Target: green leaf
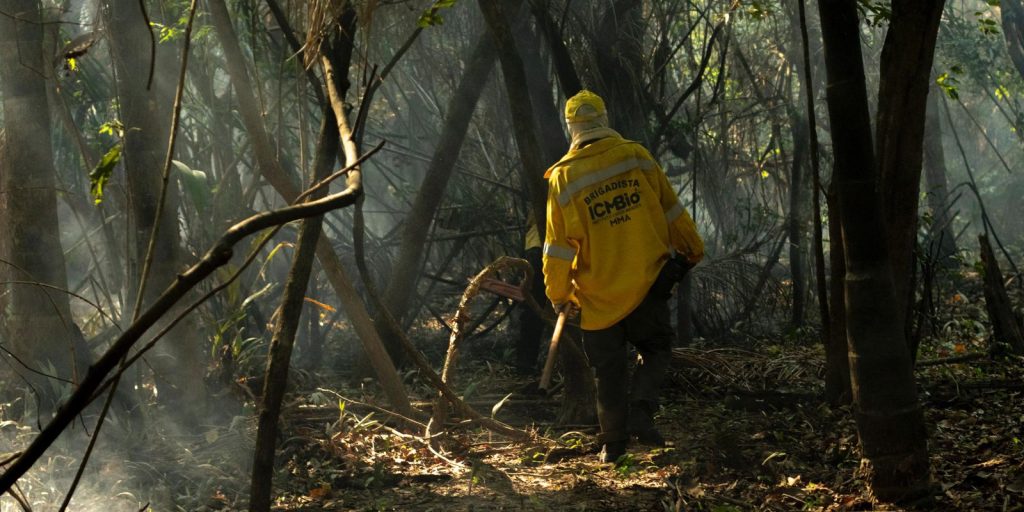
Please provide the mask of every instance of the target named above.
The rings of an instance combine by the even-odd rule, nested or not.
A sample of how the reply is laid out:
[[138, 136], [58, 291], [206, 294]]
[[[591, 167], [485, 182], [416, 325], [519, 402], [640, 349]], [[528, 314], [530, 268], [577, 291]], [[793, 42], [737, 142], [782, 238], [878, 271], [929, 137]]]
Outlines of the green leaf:
[[442, 16], [439, 13], [440, 10], [453, 7], [456, 4], [457, 0], [436, 0], [431, 6], [423, 12], [417, 21], [417, 26], [421, 28], [427, 28], [431, 26], [441, 25], [444, 21]]
[[172, 163], [175, 167], [177, 171], [184, 190], [188, 196], [196, 206], [200, 214], [205, 213], [212, 199], [212, 191], [209, 185], [206, 173], [200, 170], [192, 169], [185, 164], [176, 160], [172, 160]]
[[89, 173], [90, 185], [90, 192], [94, 199], [95, 204], [99, 204], [103, 201], [104, 187], [111, 177], [114, 168], [121, 158], [122, 147], [120, 144], [116, 144], [105, 154], [95, 168]]

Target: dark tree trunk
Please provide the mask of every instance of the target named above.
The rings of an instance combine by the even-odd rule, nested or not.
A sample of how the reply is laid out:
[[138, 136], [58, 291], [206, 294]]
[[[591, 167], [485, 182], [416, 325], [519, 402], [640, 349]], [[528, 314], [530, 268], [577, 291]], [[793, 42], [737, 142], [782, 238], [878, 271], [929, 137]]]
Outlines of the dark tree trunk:
[[929, 259], [937, 262], [940, 267], [950, 269], [958, 265], [955, 256], [957, 252], [956, 242], [952, 224], [953, 216], [949, 199], [947, 180], [947, 171], [943, 146], [941, 122], [938, 111], [939, 107], [939, 96], [943, 92], [933, 89], [929, 95], [923, 143], [923, 161], [925, 173], [925, 189], [928, 207], [931, 211], [930, 243], [927, 249]]
[[900, 322], [905, 332], [910, 333], [910, 309], [913, 305], [919, 193], [920, 188], [925, 120], [933, 57], [939, 23], [945, 0], [892, 1], [892, 14], [881, 56], [876, 137], [877, 156], [884, 224]]
[[522, 181], [528, 194], [530, 208], [542, 239], [546, 224], [546, 212], [547, 184], [542, 176], [546, 167], [541, 160], [541, 147], [538, 141], [536, 124], [522, 59], [516, 46], [509, 24], [509, 19], [515, 19], [515, 14], [522, 1], [504, 2], [496, 2], [492, 0], [479, 0], [479, 5], [495, 42], [501, 66], [506, 92], [508, 96], [512, 124], [522, 172]]
[[[466, 64], [464, 74], [445, 111], [447, 115], [438, 144], [421, 185], [401, 231], [401, 242], [395, 262], [392, 268], [392, 275], [384, 296], [384, 303], [394, 318], [399, 319], [405, 316], [418, 279], [417, 273], [430, 226], [443, 199], [445, 190], [456, 165], [460, 151], [481, 93], [494, 66], [496, 51], [491, 35], [485, 32], [480, 35]], [[396, 334], [386, 332], [387, 322], [376, 322], [389, 341], [389, 347], [394, 357], [402, 353], [396, 340]]]
[[[524, 66], [530, 100], [537, 125], [534, 131], [542, 135], [540, 139], [544, 163], [551, 165], [564, 154], [568, 145], [561, 127], [563, 123], [552, 95], [552, 89], [547, 80], [540, 53], [539, 40], [531, 34], [527, 23], [517, 23], [514, 33]], [[567, 338], [558, 354], [558, 360], [562, 368], [565, 386], [558, 422], [562, 424], [587, 424], [595, 420], [596, 391], [589, 364], [580, 346]], [[540, 306], [545, 307], [550, 303], [543, 299]], [[580, 335], [573, 339], [581, 339]]]
[[[123, 148], [127, 192], [131, 216], [129, 235], [131, 241], [126, 311], [131, 318], [151, 234], [159, 222], [158, 235], [142, 302], [144, 306], [156, 299], [183, 267], [179, 233], [177, 179], [168, 181], [167, 200], [159, 219], [157, 210], [168, 141], [175, 80], [171, 71], [176, 67], [169, 45], [159, 45], [154, 59], [150, 54], [151, 34], [139, 2], [132, 0], [109, 0], [104, 4], [103, 13], [115, 70], [117, 94], [124, 131]], [[170, 342], [159, 344], [148, 360], [155, 373], [162, 400], [188, 411], [200, 412], [206, 395], [203, 385], [202, 338], [194, 335], [196, 328], [193, 320], [187, 320], [168, 334]], [[152, 67], [154, 79], [148, 83]]]
[[[527, 190], [533, 218], [543, 239], [546, 223], [547, 184], [543, 178], [545, 166], [541, 160], [541, 148], [537, 135], [538, 128], [523, 60], [517, 47], [508, 20], [517, 18], [512, 13], [521, 2], [500, 3], [489, 0], [480, 0], [479, 4], [496, 44], [511, 110], [513, 127], [523, 174], [522, 178]], [[593, 418], [594, 410], [589, 404], [594, 404], [595, 393], [589, 369], [581, 350], [563, 350], [558, 354], [566, 379], [566, 387], [560, 417], [561, 423], [586, 422]], [[550, 100], [537, 107], [550, 110]], [[545, 117], [550, 131], [550, 112]], [[564, 137], [560, 132], [557, 137], [564, 141]], [[549, 153], [554, 151], [554, 147], [547, 147]], [[548, 143], [557, 143], [557, 139]]]
[[[828, 101], [836, 163], [835, 173], [843, 232], [847, 274], [845, 279], [846, 315], [855, 416], [862, 452], [861, 472], [867, 479], [875, 496], [884, 501], [901, 501], [924, 497], [930, 492], [927, 438], [923, 412], [918, 401], [903, 319], [892, 278], [892, 266], [884, 236], [885, 227], [872, 141], [863, 66], [851, 63], [861, 63], [860, 30], [855, 0], [819, 0], [828, 79]], [[894, 13], [906, 6], [894, 6]], [[908, 123], [915, 124], [915, 119], [903, 119]], [[885, 67], [890, 73], [899, 68]], [[924, 111], [920, 111], [922, 125]]]
[[1015, 354], [1024, 355], [1024, 332], [1020, 320], [1014, 312], [1005, 288], [1004, 279], [994, 252], [985, 234], [979, 236], [979, 242], [984, 274], [984, 292], [989, 319], [992, 324], [994, 337], [996, 342], [1005, 343]]
[[[816, 86], [813, 79], [805, 0], [799, 0], [797, 6], [797, 19], [792, 22], [798, 23], [801, 52], [801, 77], [806, 105], [806, 118], [809, 124], [808, 131], [812, 177], [813, 249], [818, 305], [826, 356], [825, 381], [825, 400], [834, 406], [850, 400], [850, 379], [845, 336], [844, 315], [832, 313], [845, 310], [841, 289], [842, 277], [833, 280], [835, 290], [831, 301], [827, 282], [824, 252], [821, 201], [822, 189], [816, 112], [814, 106], [814, 91]], [[839, 260], [833, 267], [834, 274], [846, 266], [842, 258], [841, 230], [835, 228], [831, 254]], [[832, 225], [838, 226], [838, 208], [830, 209], [830, 231]], [[841, 322], [836, 329], [833, 322]]]
[[1003, 31], [1007, 44], [1008, 52], [1015, 68], [1020, 76], [1024, 78], [1024, 5], [1022, 5], [1021, 0], [1003, 0], [1000, 5], [1001, 7], [1000, 11]]
[[[322, 217], [315, 217], [302, 221], [291, 268], [287, 279], [280, 309], [280, 315], [271, 341], [259, 413], [258, 433], [255, 447], [250, 496], [250, 511], [269, 512], [272, 502], [272, 488], [279, 415], [287, 382], [292, 350], [312, 269], [316, 246], [321, 231]], [[321, 126], [317, 152], [313, 165], [313, 182], [319, 181], [329, 174], [337, 158], [339, 147], [339, 135], [333, 114], [326, 112]], [[322, 192], [313, 196], [317, 198], [324, 196]]]
[[[52, 159], [51, 134], [46, 78], [51, 74], [51, 61], [43, 52], [43, 22], [39, 0], [2, 0], [0, 6], [0, 74], [0, 82], [5, 130], [0, 130], [0, 227], [0, 276], [6, 296], [0, 330], [10, 345], [11, 351], [37, 371], [47, 372], [47, 363], [52, 364], [57, 377], [76, 383], [85, 375], [77, 375], [91, 362], [91, 353], [76, 353], [71, 343], [78, 328], [73, 325], [67, 294], [57, 291], [68, 287], [57, 212], [56, 175]], [[61, 394], [52, 379], [25, 371], [25, 376], [40, 395], [42, 408], [40, 416], [47, 416]], [[57, 289], [48, 289], [31, 283], [50, 285]]]
[[644, 74], [643, 35], [644, 30], [643, 9], [640, 0], [615, 0], [601, 15], [598, 27], [598, 33], [594, 35], [594, 57], [598, 76], [591, 76], [597, 92], [602, 94], [608, 106], [611, 127], [619, 131], [625, 138], [644, 142], [647, 147], [652, 146], [647, 128], [645, 103], [642, 94], [647, 89], [641, 78]]
[[561, 33], [551, 15], [551, 0], [530, 0], [531, 11], [548, 44], [553, 61], [555, 70], [563, 94], [567, 99], [578, 93], [583, 88], [577, 72]]
[[793, 328], [803, 327], [806, 292], [806, 270], [804, 266], [804, 235], [805, 229], [802, 209], [804, 182], [803, 169], [807, 161], [807, 149], [808, 127], [805, 118], [794, 112], [790, 117], [792, 134], [794, 145], [790, 177], [789, 200], [789, 209], [787, 221], [787, 236], [789, 240], [789, 262], [793, 285], [792, 294], [791, 324]]
[[834, 406], [849, 404], [853, 398], [851, 386], [849, 347], [847, 340], [846, 317], [846, 300], [844, 286], [846, 275], [846, 264], [843, 247], [844, 243], [841, 221], [841, 214], [837, 198], [836, 181], [834, 176], [827, 199], [828, 215], [830, 273], [832, 278], [828, 281], [829, 321], [828, 335], [824, 338], [826, 359], [825, 382], [825, 400]]

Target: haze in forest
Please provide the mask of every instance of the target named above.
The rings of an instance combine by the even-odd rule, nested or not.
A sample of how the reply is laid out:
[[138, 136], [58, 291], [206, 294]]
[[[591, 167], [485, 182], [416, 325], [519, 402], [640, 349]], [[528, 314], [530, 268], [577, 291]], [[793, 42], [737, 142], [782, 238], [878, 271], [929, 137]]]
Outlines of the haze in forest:
[[[524, 509], [843, 510], [858, 506], [1020, 510], [1024, 491], [1020, 397], [1024, 234], [1024, 4], [1019, 0], [435, 0], [0, 0], [0, 473], [0, 511], [57, 510], [76, 484], [68, 510]], [[661, 452], [630, 447], [628, 463], [598, 468], [596, 389], [579, 328], [565, 330], [554, 391], [537, 389], [555, 317], [542, 289], [528, 290], [530, 226], [544, 236], [550, 199], [544, 172], [570, 151], [565, 101], [585, 88], [605, 99], [611, 128], [650, 151], [704, 239], [705, 259], [680, 282], [669, 301], [676, 340], [657, 422], [672, 444]], [[529, 318], [545, 324], [525, 373], [518, 357]], [[949, 439], [977, 436], [991, 423], [995, 440], [959, 445]], [[976, 432], [958, 431], [964, 421], [981, 422]]]

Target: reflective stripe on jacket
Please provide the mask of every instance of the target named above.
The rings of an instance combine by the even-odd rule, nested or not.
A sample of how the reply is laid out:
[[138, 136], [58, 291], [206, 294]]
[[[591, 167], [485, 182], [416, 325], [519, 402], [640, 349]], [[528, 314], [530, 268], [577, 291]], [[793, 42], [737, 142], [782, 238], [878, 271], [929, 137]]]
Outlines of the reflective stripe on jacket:
[[546, 292], [552, 303], [577, 302], [582, 310], [581, 327], [586, 330], [602, 329], [613, 325], [633, 311], [644, 298], [673, 249], [695, 263], [703, 257], [703, 243], [690, 216], [682, 205], [664, 173], [645, 148], [637, 143], [617, 137], [608, 137], [568, 153], [548, 171], [547, 221], [543, 260]]

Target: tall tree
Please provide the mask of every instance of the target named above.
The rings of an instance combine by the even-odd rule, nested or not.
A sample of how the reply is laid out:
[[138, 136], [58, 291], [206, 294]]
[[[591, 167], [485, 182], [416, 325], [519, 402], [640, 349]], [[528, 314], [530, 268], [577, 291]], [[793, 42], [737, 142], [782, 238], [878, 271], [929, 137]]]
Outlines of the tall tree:
[[[464, 68], [463, 76], [449, 101], [446, 118], [437, 147], [432, 157], [426, 174], [401, 232], [401, 243], [384, 299], [385, 305], [394, 317], [399, 319], [406, 315], [415, 285], [419, 266], [430, 225], [444, 196], [444, 191], [453, 172], [474, 111], [484, 87], [495, 63], [496, 50], [491, 35], [485, 31], [479, 35]], [[392, 354], [400, 353], [389, 344]]]
[[[176, 45], [155, 45], [143, 3], [132, 0], [106, 0], [102, 7], [113, 62], [118, 104], [124, 131], [123, 151], [130, 220], [131, 253], [129, 257], [127, 306], [129, 316], [135, 313], [132, 308], [142, 280], [146, 280], [142, 301], [143, 306], [156, 299], [184, 266], [179, 233], [177, 180], [169, 180], [166, 204], [162, 212], [157, 212], [161, 189], [163, 167], [167, 151], [175, 82], [173, 70], [177, 67], [171, 49]], [[206, 401], [203, 387], [202, 338], [194, 335], [195, 324], [188, 320], [169, 334], [171, 342], [163, 344], [147, 359], [156, 372], [161, 398], [173, 403], [190, 404], [188, 411]], [[158, 229], [149, 275], [141, 276], [153, 229]]]
[[939, 95], [944, 94], [935, 86], [929, 94], [924, 133], [923, 145], [924, 149], [923, 158], [925, 177], [925, 189], [927, 204], [931, 211], [930, 246], [925, 248], [928, 252], [927, 257], [934, 258], [939, 265], [947, 269], [956, 265], [955, 256], [957, 249], [952, 223], [953, 217], [952, 207], [950, 203], [945, 156], [942, 139], [942, 127], [939, 112]]
[[52, 158], [51, 131], [46, 81], [52, 76], [51, 61], [43, 51], [44, 21], [39, 0], [3, 0], [0, 4], [0, 86], [4, 125], [0, 134], [0, 230], [0, 275], [6, 284], [6, 302], [0, 327], [14, 354], [29, 367], [22, 372], [42, 398], [43, 413], [47, 414], [60, 395], [58, 382], [75, 382], [82, 376], [75, 373], [88, 365], [90, 353], [74, 353], [76, 346], [68, 342], [78, 333], [71, 315], [68, 295], [61, 291], [67, 288], [67, 277], [58, 221], [55, 169]]
[[910, 308], [913, 304], [919, 197], [922, 167], [922, 148], [931, 71], [938, 28], [945, 0], [900, 0], [892, 2], [892, 11], [881, 57], [875, 141], [886, 237], [893, 274], [898, 313], [905, 332], [910, 333]]
[[[845, 312], [855, 416], [862, 452], [862, 469], [875, 495], [885, 501], [909, 500], [925, 496], [929, 491], [929, 466], [924, 416], [917, 397], [910, 353], [893, 277], [880, 186], [879, 164], [875, 159], [863, 66], [850, 63], [861, 63], [860, 29], [855, 0], [819, 0], [828, 82], [827, 96], [835, 156], [834, 180], [837, 184], [846, 262], [845, 295], [847, 300]], [[894, 19], [921, 2], [898, 1], [893, 4], [893, 24], [888, 37], [894, 37], [893, 31], [908, 26]], [[888, 74], [898, 70], [890, 53], [883, 68]], [[922, 45], [899, 34], [899, 39], [916, 48]], [[879, 128], [879, 134], [896, 137], [891, 131]], [[887, 141], [882, 147], [890, 148], [895, 141]], [[892, 83], [882, 91], [894, 91]], [[905, 119], [909, 124], [919, 120]]]

